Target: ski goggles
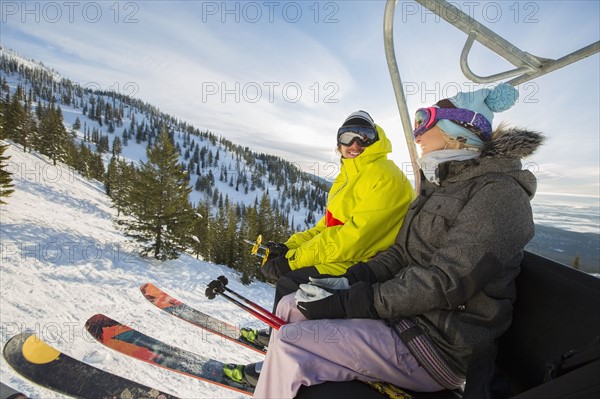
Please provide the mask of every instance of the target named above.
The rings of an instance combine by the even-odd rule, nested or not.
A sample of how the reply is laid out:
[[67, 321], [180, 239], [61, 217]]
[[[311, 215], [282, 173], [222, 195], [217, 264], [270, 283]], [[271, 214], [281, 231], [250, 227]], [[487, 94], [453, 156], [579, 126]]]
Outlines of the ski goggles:
[[337, 143], [346, 146], [351, 146], [354, 142], [358, 142], [359, 145], [363, 147], [367, 147], [379, 140], [379, 138], [376, 129], [372, 127], [360, 126], [351, 126], [353, 125], [341, 127], [338, 131], [337, 138]]
[[431, 107], [427, 108], [422, 108], [417, 110], [415, 115], [414, 134], [415, 138], [423, 134], [436, 124], [440, 119], [446, 119], [472, 132], [486, 142], [491, 137], [492, 129], [490, 122], [481, 114], [462, 108], [446, 108]]

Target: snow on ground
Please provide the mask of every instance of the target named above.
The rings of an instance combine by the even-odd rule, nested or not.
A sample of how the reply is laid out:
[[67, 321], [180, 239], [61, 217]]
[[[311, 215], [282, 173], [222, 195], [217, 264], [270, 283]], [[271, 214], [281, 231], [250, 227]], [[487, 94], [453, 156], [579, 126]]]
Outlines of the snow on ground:
[[[189, 305], [235, 325], [262, 327], [250, 315], [220, 297], [210, 301], [204, 297], [206, 284], [223, 274], [230, 280], [229, 287], [267, 308], [271, 307], [274, 291], [271, 286], [257, 281], [247, 287], [239, 283], [239, 274], [227, 267], [200, 261], [186, 254], [175, 260], [164, 262], [138, 256], [134, 245], [112, 224], [116, 214], [100, 183], [85, 180], [64, 165], [55, 166], [43, 156], [25, 153], [14, 145], [6, 152], [9, 157], [8, 168], [13, 174], [15, 191], [0, 208], [0, 339], [2, 347], [16, 332], [33, 331], [65, 354], [121, 376], [183, 398], [227, 398], [248, 397], [242, 394], [153, 366], [106, 348], [94, 340], [83, 327], [87, 319], [99, 312], [135, 328], [168, 344], [225, 362], [241, 363], [259, 361], [261, 355], [208, 333], [168, 314], [146, 301], [138, 288], [145, 282], [151, 282]], [[35, 398], [57, 398], [63, 396], [35, 385], [19, 376], [2, 358], [0, 362], [0, 381]]]

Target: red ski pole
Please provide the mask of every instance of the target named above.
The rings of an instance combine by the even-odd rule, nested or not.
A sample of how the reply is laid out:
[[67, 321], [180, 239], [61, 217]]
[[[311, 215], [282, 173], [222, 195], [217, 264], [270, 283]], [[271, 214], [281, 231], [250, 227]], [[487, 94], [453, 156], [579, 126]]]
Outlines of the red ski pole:
[[228, 281], [225, 276], [221, 276], [217, 279], [222, 282], [224, 290], [234, 295], [245, 303], [249, 305], [256, 310], [280, 325], [286, 324], [286, 322], [271, 312], [267, 310], [259, 305], [227, 287]]
[[[217, 294], [222, 296], [239, 307], [245, 310], [260, 320], [272, 327], [278, 330], [282, 325], [286, 324], [286, 322], [264, 308], [234, 291], [226, 287], [228, 281], [224, 276], [220, 276], [217, 280], [213, 280], [209, 285], [205, 293], [208, 299], [214, 299]], [[228, 292], [234, 295], [246, 303], [247, 305], [228, 295], [224, 292]]]
[[[285, 323], [279, 323], [273, 319], [266, 315], [262, 314], [251, 307], [247, 306], [233, 298], [225, 293], [219, 293], [219, 294], [238, 306], [245, 310], [251, 314], [271, 327], [277, 330]], [[271, 314], [274, 318], [275, 316]]]

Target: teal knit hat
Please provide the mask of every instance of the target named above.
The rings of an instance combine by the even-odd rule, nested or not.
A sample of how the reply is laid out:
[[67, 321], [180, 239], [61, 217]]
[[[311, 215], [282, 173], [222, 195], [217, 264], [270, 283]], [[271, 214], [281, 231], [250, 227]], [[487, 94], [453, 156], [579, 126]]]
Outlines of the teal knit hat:
[[[454, 96], [448, 99], [456, 108], [460, 108], [467, 109], [482, 115], [492, 124], [495, 112], [502, 112], [508, 110], [515, 104], [518, 97], [518, 92], [514, 87], [507, 83], [502, 83], [491, 89], [486, 88], [477, 90], [473, 92], [460, 92]], [[454, 138], [464, 140], [468, 144], [483, 148], [484, 141], [489, 141], [492, 137], [481, 137], [474, 133], [448, 120], [442, 119], [437, 124], [446, 134]]]

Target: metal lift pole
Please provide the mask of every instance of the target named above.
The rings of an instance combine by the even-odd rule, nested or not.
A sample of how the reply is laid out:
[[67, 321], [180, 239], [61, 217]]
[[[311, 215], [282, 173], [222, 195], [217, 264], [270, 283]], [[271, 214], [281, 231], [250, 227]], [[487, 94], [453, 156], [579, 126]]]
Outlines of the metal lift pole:
[[404, 92], [396, 60], [393, 37], [393, 24], [396, 0], [387, 0], [384, 15], [384, 44], [387, 63], [391, 78], [397, 104], [400, 115], [406, 142], [410, 157], [415, 184], [415, 190], [419, 195], [421, 182], [419, 168], [417, 162], [418, 156], [413, 136], [413, 128], [411, 124], [410, 115], [407, 106]]

